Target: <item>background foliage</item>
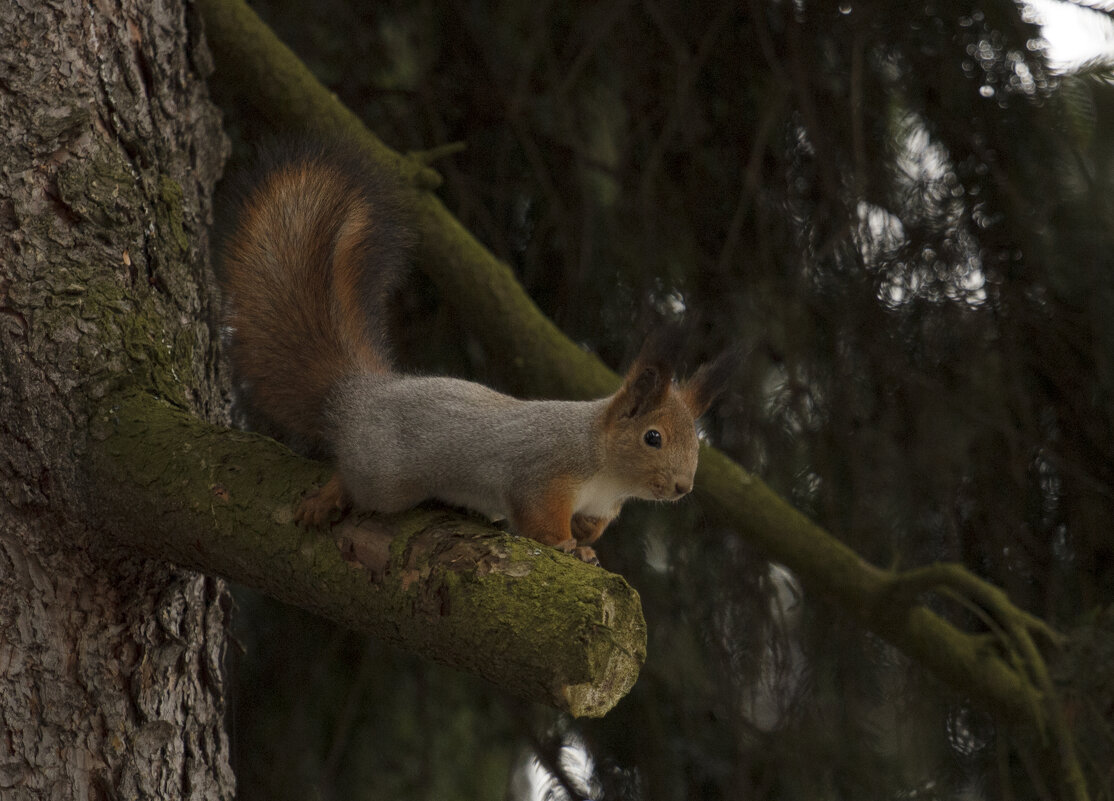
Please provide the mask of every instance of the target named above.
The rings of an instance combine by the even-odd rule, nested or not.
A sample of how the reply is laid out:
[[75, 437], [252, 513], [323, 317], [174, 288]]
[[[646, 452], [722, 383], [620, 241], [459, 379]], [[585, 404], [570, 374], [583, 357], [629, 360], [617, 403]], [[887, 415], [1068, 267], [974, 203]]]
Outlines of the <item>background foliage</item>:
[[[732, 343], [746, 352], [731, 392], [705, 426], [715, 443], [875, 564], [908, 566], [956, 560], [1008, 591], [1014, 601], [1075, 637], [1057, 671], [1091, 766], [1092, 798], [1113, 797], [1110, 754], [1114, 477], [1114, 339], [1111, 210], [1113, 92], [1102, 60], [1054, 74], [1044, 62], [1037, 28], [1014, 2], [668, 2], [318, 2], [271, 0], [252, 4], [323, 80], [388, 143], [405, 151], [463, 142], [467, 149], [439, 162], [445, 199], [466, 226], [512, 266], [544, 311], [572, 336], [622, 367], [655, 316], [681, 317], [693, 332], [686, 357], [692, 366]], [[630, 509], [602, 542], [601, 559], [639, 588], [650, 628], [650, 660], [632, 695], [603, 721], [576, 724], [512, 704], [496, 690], [244, 594], [235, 735], [242, 798], [447, 799], [561, 797], [560, 780], [529, 772], [531, 747], [545, 764], [590, 752], [594, 765], [565, 772], [594, 778], [580, 794], [611, 798], [1055, 798], [1055, 765], [1040, 764], [1039, 750], [864, 632], [733, 534], [704, 524], [698, 497], [673, 510]], [[416, 275], [400, 312], [400, 360], [411, 366], [497, 380], [499, 354], [481, 352]], [[267, 136], [260, 121], [229, 108], [229, 123], [247, 143]]]

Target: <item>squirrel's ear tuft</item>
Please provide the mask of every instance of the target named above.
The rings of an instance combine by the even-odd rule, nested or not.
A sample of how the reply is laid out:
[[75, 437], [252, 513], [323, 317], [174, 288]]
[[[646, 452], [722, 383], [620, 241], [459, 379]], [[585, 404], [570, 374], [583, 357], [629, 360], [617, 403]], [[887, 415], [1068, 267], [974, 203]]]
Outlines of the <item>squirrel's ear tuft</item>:
[[659, 406], [670, 389], [672, 378], [672, 370], [666, 365], [659, 363], [648, 363], [639, 359], [632, 367], [625, 378], [622, 386], [612, 399], [608, 408], [608, 420], [615, 420], [637, 417]]
[[737, 354], [730, 350], [723, 353], [712, 362], [704, 364], [689, 378], [679, 388], [680, 397], [695, 419], [704, 414], [716, 398], [723, 392], [736, 368]]

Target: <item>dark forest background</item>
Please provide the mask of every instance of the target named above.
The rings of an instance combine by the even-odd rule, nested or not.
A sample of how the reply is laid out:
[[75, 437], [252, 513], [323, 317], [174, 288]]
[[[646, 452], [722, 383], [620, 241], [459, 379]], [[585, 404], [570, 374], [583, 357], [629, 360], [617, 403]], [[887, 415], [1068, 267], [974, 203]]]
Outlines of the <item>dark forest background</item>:
[[[1007, 591], [1014, 602], [1074, 637], [1055, 670], [1084, 750], [1093, 798], [1111, 798], [1114, 633], [1114, 228], [1111, 214], [1114, 144], [1113, 60], [1048, 67], [1035, 21], [1014, 2], [745, 0], [736, 3], [615, 0], [597, 3], [431, 0], [366, 3], [266, 1], [252, 4], [325, 83], [389, 145], [404, 152], [465, 144], [437, 162], [446, 203], [517, 275], [539, 305], [567, 334], [622, 368], [655, 318], [679, 318], [692, 332], [685, 357], [692, 366], [730, 346], [744, 353], [730, 391], [704, 425], [710, 440], [871, 562], [891, 568], [954, 560]], [[1048, 799], [1058, 797], [1041, 749], [862, 629], [738, 537], [703, 520], [698, 494], [674, 510], [632, 506], [601, 542], [600, 558], [641, 592], [649, 629], [649, 660], [634, 691], [603, 721], [570, 721], [508, 699], [496, 689], [250, 594], [240, 592], [233, 737], [242, 799], [597, 799]], [[399, 349], [405, 365], [497, 382], [499, 356], [477, 348], [417, 272], [402, 300]], [[230, 106], [227, 123], [243, 149], [272, 133]]]

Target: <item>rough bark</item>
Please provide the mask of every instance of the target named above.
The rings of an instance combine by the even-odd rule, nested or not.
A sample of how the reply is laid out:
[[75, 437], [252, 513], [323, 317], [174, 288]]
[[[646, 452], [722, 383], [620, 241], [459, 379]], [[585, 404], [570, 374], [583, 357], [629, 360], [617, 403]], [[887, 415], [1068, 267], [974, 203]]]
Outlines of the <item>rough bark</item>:
[[175, 399], [182, 407], [215, 421], [225, 406], [216, 348], [210, 333], [213, 306], [207, 273], [209, 198], [227, 148], [203, 80], [210, 58], [196, 34], [198, 26], [179, 2], [93, 4], [71, 0], [15, 0], [0, 4], [0, 798], [11, 799], [161, 798], [226, 799], [234, 794], [226, 741], [221, 663], [226, 640], [227, 595], [221, 582], [126, 553], [104, 542], [91, 525], [83, 462], [89, 417], [99, 401], [124, 377]]
[[[167, 568], [165, 561], [228, 577], [488, 678], [510, 691], [582, 715], [602, 715], [633, 685], [645, 653], [645, 627], [636, 593], [621, 579], [473, 524], [406, 525], [402, 561], [372, 567], [379, 580], [368, 593], [368, 570], [354, 571], [333, 542], [317, 537], [308, 562], [290, 561], [286, 548], [299, 533], [261, 500], [239, 519], [238, 537], [213, 540], [215, 515], [190, 516], [185, 478], [209, 475], [208, 466], [196, 463], [197, 443], [154, 437], [158, 420], [136, 421], [146, 440], [120, 427], [90, 451], [87, 435], [93, 406], [112, 402], [124, 376], [145, 400], [157, 395], [201, 418], [220, 419], [225, 401], [213, 325], [215, 303], [206, 266], [208, 198], [224, 154], [217, 118], [198, 86], [208, 52], [185, 40], [190, 22], [173, 6], [123, 10], [113, 21], [59, 6], [57, 16], [12, 8], [10, 55], [48, 19], [89, 47], [68, 50], [45, 100], [43, 74], [58, 61], [30, 55], [27, 68], [12, 62], [13, 97], [28, 109], [12, 126], [15, 163], [7, 168], [13, 188], [6, 235], [13, 262], [4, 310], [12, 335], [6, 343], [4, 402], [9, 453], [27, 459], [6, 472], [11, 536], [3, 540], [14, 569], [4, 600], [20, 610], [24, 643], [11, 645], [26, 685], [13, 684], [11, 698], [70, 692], [68, 684], [36, 671], [30, 642], [54, 637], [53, 648], [100, 633], [101, 647], [139, 662], [97, 668], [118, 676], [158, 661], [149, 656], [166, 627], [137, 631], [165, 619], [160, 603], [182, 612], [181, 620], [216, 624], [212, 629], [175, 628], [192, 659], [172, 658], [162, 677], [170, 693], [208, 677], [184, 702], [152, 715], [141, 705], [138, 720], [192, 742], [191, 724], [205, 725], [215, 777], [224, 780], [219, 661], [224, 617], [206, 617], [206, 608], [223, 609], [223, 586]], [[77, 635], [55, 620], [66, 607], [48, 609], [53, 624], [27, 618], [37, 608], [35, 576], [65, 577], [106, 605]], [[314, 482], [288, 453], [273, 470], [290, 501]], [[231, 473], [249, 471], [263, 455], [214, 454]], [[168, 775], [189, 775], [168, 746], [152, 750], [149, 759], [165, 758]], [[16, 524], [20, 512], [53, 512], [50, 525]], [[31, 738], [40, 729], [37, 712], [12, 728]], [[156, 561], [133, 562], [109, 546], [121, 544]], [[449, 614], [414, 600], [430, 593], [452, 607]], [[487, 532], [484, 549], [463, 541], [464, 530]], [[347, 533], [349, 553], [367, 553], [355, 531]], [[13, 764], [23, 764], [26, 741], [12, 749]], [[203, 780], [194, 776], [178, 792], [195, 793]], [[115, 769], [115, 763], [98, 753], [91, 760]], [[165, 465], [180, 456], [180, 478]], [[99, 781], [107, 787], [124, 786], [112, 775]], [[45, 36], [45, 50], [67, 48]], [[142, 767], [147, 776], [159, 775], [154, 764]], [[108, 740], [89, 739], [91, 752]], [[197, 696], [213, 692], [208, 708]], [[105, 736], [127, 732], [123, 722]], [[126, 649], [103, 631], [117, 632]], [[159, 797], [175, 794], [159, 783]], [[134, 750], [126, 737], [120, 754]], [[212, 719], [189, 717], [200, 709]]]
[[[417, 209], [422, 245], [420, 264], [472, 333], [494, 352], [507, 355], [507, 386], [516, 391], [543, 396], [575, 398], [597, 397], [616, 387], [619, 379], [598, 360], [567, 339], [537, 308], [506, 266], [475, 240], [429, 190], [438, 180], [418, 157], [404, 158], [376, 139], [298, 60], [240, 0], [199, 0], [219, 72], [237, 75], [236, 95], [281, 129], [319, 128], [349, 136], [382, 162], [394, 166], [418, 187]], [[702, 456], [694, 493], [704, 508], [803, 577], [807, 587], [851, 612], [862, 624], [894, 643], [917, 661], [988, 708], [1040, 731], [1062, 716], [1050, 684], [1037, 678], [1045, 667], [1031, 641], [1034, 636], [1043, 643], [1056, 638], [1040, 624], [959, 567], [953, 567], [965, 576], [958, 591], [965, 594], [979, 586], [974, 600], [1011, 635], [997, 642], [958, 629], [922, 604], [920, 594], [957, 587], [911, 582], [902, 574], [874, 567], [789, 505], [761, 481], [710, 447]], [[1061, 725], [1059, 747], [1071, 751], [1071, 735]], [[905, 591], [915, 583], [918, 593]]]
[[326, 532], [306, 531], [293, 523], [293, 507], [306, 489], [328, 477], [320, 464], [298, 458], [270, 439], [206, 424], [143, 392], [132, 392], [109, 397], [89, 457], [95, 479], [98, 517], [116, 540], [151, 556], [226, 577], [403, 648], [488, 678], [506, 692], [581, 716], [603, 716], [633, 686], [645, 657], [646, 630], [637, 593], [620, 577], [528, 540], [497, 531], [482, 521], [440, 508], [422, 508], [399, 515], [349, 516]]

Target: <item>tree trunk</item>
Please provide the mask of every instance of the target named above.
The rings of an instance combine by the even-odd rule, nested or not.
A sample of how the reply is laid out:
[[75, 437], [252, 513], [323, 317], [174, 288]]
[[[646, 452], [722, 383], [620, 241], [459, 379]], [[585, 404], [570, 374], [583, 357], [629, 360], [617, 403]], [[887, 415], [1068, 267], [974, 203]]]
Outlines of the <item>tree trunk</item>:
[[219, 422], [225, 394], [212, 330], [214, 297], [207, 271], [211, 192], [227, 148], [202, 78], [211, 69], [196, 19], [178, 2], [85, 3], [74, 0], [13, 0], [0, 5], [0, 795], [7, 799], [231, 798], [235, 787], [228, 760], [221, 663], [226, 641], [228, 596], [221, 582], [122, 552], [93, 534], [86, 478], [80, 468], [94, 406], [123, 379], [145, 386], [198, 415]]

